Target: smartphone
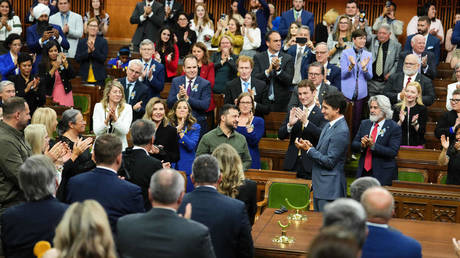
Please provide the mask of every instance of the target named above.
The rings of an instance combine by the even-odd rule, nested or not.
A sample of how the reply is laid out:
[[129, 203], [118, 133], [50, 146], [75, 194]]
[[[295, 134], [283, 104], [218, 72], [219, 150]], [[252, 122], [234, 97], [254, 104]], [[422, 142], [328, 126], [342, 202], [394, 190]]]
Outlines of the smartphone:
[[46, 31], [51, 31], [55, 28], [51, 25], [48, 25], [46, 29]]
[[220, 19], [225, 20], [226, 16], [226, 14], [224, 13], [222, 13]]

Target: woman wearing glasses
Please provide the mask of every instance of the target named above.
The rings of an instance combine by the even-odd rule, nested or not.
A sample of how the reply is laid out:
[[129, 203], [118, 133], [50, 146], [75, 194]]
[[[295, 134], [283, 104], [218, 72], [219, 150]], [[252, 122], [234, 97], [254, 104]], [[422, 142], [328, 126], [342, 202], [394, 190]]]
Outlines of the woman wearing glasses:
[[452, 97], [448, 98], [448, 101], [450, 101], [451, 109], [450, 111], [445, 112], [437, 122], [435, 131], [435, 135], [439, 140], [443, 134], [445, 137], [449, 137], [452, 143], [455, 139], [455, 130], [458, 125], [460, 125], [460, 89], [455, 89], [452, 93]]
[[449, 84], [447, 88], [446, 107], [447, 110], [452, 110], [451, 102], [452, 94], [456, 89], [460, 89], [460, 62], [455, 65], [455, 75], [457, 82]]

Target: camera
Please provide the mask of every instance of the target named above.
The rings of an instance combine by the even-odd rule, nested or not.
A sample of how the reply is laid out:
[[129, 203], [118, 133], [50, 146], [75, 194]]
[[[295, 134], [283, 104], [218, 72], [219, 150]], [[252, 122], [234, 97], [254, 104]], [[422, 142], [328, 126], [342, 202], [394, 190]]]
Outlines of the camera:
[[366, 12], [363, 10], [361, 10], [359, 16], [359, 22], [365, 22], [365, 20]]

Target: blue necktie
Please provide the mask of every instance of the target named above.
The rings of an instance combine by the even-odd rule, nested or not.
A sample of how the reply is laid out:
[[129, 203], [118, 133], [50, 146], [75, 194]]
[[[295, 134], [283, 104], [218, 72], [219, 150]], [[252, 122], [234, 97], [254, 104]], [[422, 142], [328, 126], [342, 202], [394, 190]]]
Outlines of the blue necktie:
[[244, 86], [243, 92], [248, 92], [249, 84], [248, 82], [243, 82], [243, 86]]

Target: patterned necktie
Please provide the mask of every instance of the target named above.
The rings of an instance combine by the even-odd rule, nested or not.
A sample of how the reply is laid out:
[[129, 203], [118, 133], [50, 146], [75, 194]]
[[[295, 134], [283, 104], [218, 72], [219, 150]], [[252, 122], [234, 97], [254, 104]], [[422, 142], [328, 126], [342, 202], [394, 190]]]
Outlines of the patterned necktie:
[[[364, 164], [364, 168], [366, 171], [370, 171], [372, 168], [372, 153], [370, 147], [368, 147], [366, 153]], [[378, 124], [376, 123], [375, 122], [374, 127], [371, 133], [371, 137], [373, 142], [375, 143], [378, 129]]]
[[187, 95], [190, 96], [192, 85], [192, 80], [189, 80], [188, 86], [187, 89]]
[[411, 81], [411, 77], [408, 77], [408, 79], [405, 86], [406, 88], [407, 86]]
[[128, 88], [129, 94], [128, 98], [128, 102], [129, 104], [134, 97], [133, 94], [134, 83], [128, 83]]
[[383, 73], [383, 44], [381, 43], [379, 47], [377, 58], [376, 69], [376, 74], [377, 76], [381, 76]]
[[295, 68], [293, 80], [293, 84], [298, 84], [301, 80], [301, 70], [302, 56], [302, 52], [303, 54], [302, 48], [298, 47], [299, 49], [299, 51], [297, 53], [295, 63]]

